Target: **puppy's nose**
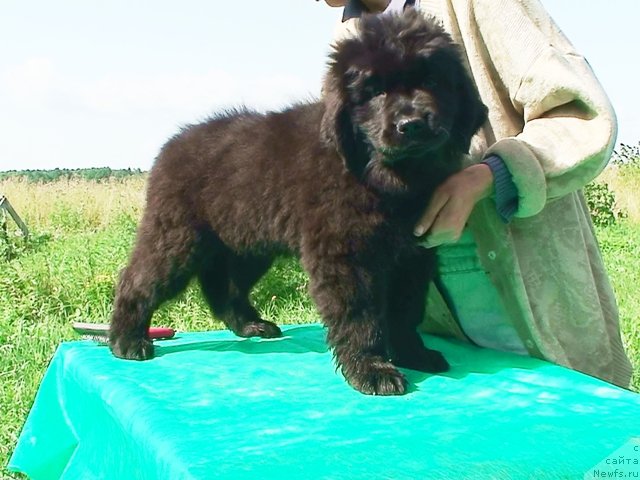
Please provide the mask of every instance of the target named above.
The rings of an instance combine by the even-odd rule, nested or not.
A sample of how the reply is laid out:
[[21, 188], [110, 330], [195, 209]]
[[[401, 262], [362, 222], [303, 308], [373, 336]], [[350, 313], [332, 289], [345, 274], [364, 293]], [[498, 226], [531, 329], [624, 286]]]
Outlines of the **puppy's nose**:
[[418, 136], [422, 134], [426, 131], [428, 127], [427, 123], [424, 119], [420, 118], [408, 118], [399, 120], [396, 126], [398, 132], [403, 135], [410, 136]]

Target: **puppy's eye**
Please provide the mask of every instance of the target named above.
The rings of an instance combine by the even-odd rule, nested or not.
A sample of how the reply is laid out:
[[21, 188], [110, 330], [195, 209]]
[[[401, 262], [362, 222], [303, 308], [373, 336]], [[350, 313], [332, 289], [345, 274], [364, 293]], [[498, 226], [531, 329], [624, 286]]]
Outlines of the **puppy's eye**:
[[363, 100], [367, 101], [385, 93], [384, 87], [381, 82], [373, 81], [374, 82], [369, 82], [363, 86], [362, 91]]
[[438, 86], [438, 79], [433, 76], [427, 76], [423, 78], [421, 82], [421, 86], [426, 89], [430, 89], [434, 88]]

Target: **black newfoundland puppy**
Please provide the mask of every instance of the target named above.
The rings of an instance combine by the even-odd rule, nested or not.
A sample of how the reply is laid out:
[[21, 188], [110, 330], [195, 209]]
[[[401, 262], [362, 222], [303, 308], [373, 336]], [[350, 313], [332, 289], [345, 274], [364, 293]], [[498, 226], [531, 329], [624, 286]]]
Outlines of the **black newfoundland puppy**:
[[118, 284], [110, 332], [110, 348], [117, 357], [140, 360], [153, 357], [153, 346], [146, 334], [153, 313], [161, 303], [181, 292], [195, 275], [212, 312], [239, 336], [280, 337], [278, 326], [261, 318], [248, 299], [249, 291], [280, 253], [296, 252], [310, 278], [310, 292], [323, 319], [338, 367], [352, 386], [363, 393], [385, 395], [403, 394], [408, 384], [397, 366], [429, 372], [446, 371], [449, 365], [440, 353], [426, 348], [415, 329], [423, 317], [426, 287], [434, 272], [434, 251], [418, 247], [411, 231], [437, 185], [461, 167], [461, 157], [468, 151], [471, 137], [486, 119], [486, 109], [462, 65], [459, 50], [437, 23], [410, 9], [407, 13], [364, 17], [356, 36], [339, 41], [330, 57], [322, 102], [297, 105], [281, 112], [263, 114], [243, 110], [219, 115], [203, 123], [186, 128], [164, 146], [149, 175], [146, 208], [138, 230], [135, 248]]

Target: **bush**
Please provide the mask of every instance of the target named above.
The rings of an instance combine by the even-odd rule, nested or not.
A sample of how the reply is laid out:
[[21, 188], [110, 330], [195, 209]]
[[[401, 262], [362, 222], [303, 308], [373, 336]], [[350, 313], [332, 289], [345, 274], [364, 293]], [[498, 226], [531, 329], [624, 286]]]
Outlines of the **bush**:
[[640, 167], [640, 142], [636, 145], [621, 144], [612, 154], [611, 161], [614, 165], [625, 166]]
[[605, 171], [601, 180], [590, 183], [583, 189], [594, 224], [600, 227], [614, 225], [621, 219], [630, 217], [636, 221], [638, 220], [638, 204], [636, 192], [639, 186], [640, 174], [640, 143], [633, 145], [621, 143], [612, 154], [610, 165]]
[[626, 217], [626, 213], [617, 207], [615, 194], [606, 183], [592, 182], [585, 186], [584, 193], [593, 222], [596, 226], [606, 226], [616, 224], [618, 220]]

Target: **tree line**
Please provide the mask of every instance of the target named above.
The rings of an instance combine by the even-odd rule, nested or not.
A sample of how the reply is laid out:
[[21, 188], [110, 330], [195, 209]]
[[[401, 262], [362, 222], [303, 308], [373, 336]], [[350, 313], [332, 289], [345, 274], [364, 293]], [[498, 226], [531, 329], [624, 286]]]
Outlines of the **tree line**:
[[0, 180], [11, 178], [24, 178], [29, 182], [44, 183], [57, 181], [63, 179], [80, 179], [96, 181], [101, 181], [111, 179], [118, 179], [140, 175], [144, 172], [140, 168], [112, 169], [108, 167], [100, 167], [98, 168], [64, 169], [57, 168], [50, 170], [13, 170], [0, 172]]

